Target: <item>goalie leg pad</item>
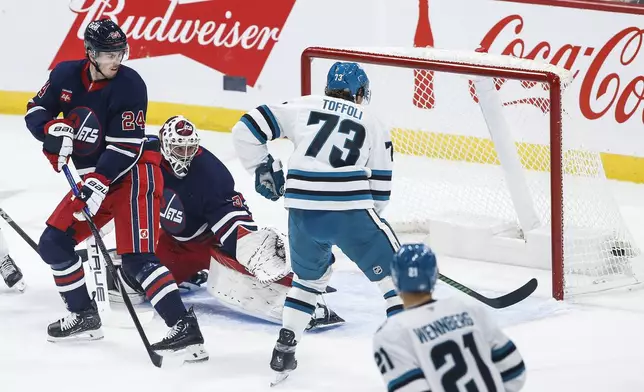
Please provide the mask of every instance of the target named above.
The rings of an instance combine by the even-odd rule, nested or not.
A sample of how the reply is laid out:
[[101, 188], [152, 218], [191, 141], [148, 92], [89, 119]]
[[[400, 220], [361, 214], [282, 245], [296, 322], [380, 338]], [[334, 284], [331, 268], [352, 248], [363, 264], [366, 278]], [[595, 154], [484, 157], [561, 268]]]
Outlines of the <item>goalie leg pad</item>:
[[221, 252], [213, 253], [207, 287], [208, 292], [219, 301], [228, 307], [245, 314], [275, 323], [281, 323], [282, 315], [282, 309], [287, 292], [290, 288], [276, 283], [265, 285], [261, 284], [254, 277], [247, 273], [241, 265]]

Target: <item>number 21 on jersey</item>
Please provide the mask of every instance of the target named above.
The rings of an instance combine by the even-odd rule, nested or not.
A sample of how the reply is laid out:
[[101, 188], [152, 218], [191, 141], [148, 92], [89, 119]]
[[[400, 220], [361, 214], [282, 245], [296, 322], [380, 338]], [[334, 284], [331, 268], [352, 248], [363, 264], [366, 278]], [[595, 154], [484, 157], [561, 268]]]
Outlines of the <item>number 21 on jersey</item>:
[[[479, 374], [485, 385], [485, 391], [492, 392], [496, 392], [497, 389], [490, 370], [488, 366], [482, 359], [475, 341], [474, 334], [471, 332], [462, 335], [462, 346], [455, 340], [446, 340], [432, 347], [429, 353], [429, 356], [435, 372], [442, 374], [440, 380], [442, 387], [445, 392], [458, 392], [462, 391], [475, 392], [482, 391], [477, 385], [475, 379], [470, 377], [474, 376], [474, 372]], [[388, 353], [382, 347], [374, 353], [374, 359], [382, 375], [396, 368], [395, 364]], [[473, 358], [476, 365], [475, 369], [469, 368], [464, 355], [468, 355]], [[464, 386], [464, 390], [460, 388], [460, 385]]]

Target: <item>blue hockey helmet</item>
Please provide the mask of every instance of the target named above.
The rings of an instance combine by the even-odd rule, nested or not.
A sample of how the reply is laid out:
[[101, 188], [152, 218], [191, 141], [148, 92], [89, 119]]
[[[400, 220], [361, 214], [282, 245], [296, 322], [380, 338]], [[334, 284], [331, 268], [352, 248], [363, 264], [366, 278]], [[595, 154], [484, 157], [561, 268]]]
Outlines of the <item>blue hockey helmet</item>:
[[90, 22], [87, 27], [84, 34], [84, 42], [86, 50], [89, 50], [97, 52], [117, 52], [127, 50], [127, 39], [125, 34], [119, 26], [110, 19], [101, 19]]
[[325, 90], [325, 95], [347, 99], [356, 103], [356, 98], [359, 96], [363, 97], [362, 103], [369, 103], [371, 92], [369, 86], [369, 80], [365, 72], [359, 64], [352, 62], [336, 62], [330, 67], [327, 77], [327, 82]]
[[392, 279], [399, 292], [431, 293], [434, 289], [438, 275], [438, 271], [436, 257], [432, 250], [426, 245], [422, 243], [402, 245], [394, 256], [391, 268]]

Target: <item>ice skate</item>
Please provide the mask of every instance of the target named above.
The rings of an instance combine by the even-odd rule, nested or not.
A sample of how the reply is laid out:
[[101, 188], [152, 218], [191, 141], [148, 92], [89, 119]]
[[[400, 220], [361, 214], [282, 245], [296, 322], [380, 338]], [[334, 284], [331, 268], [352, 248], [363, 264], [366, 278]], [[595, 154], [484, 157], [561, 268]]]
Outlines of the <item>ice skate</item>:
[[104, 337], [103, 332], [101, 328], [102, 324], [96, 305], [95, 301], [92, 300], [92, 304], [90, 308], [77, 313], [72, 312], [63, 318], [53, 323], [48, 326], [48, 341], [53, 342], [80, 340], [97, 340]]
[[277, 372], [276, 379], [269, 385], [272, 387], [282, 382], [289, 376], [290, 372], [297, 368], [297, 361], [295, 358], [295, 351], [297, 343], [295, 340], [295, 336], [294, 332], [288, 329], [282, 328], [279, 333], [279, 337], [274, 348], [270, 364], [271, 369]]
[[204, 347], [204, 340], [199, 328], [197, 320], [192, 307], [191, 307], [182, 318], [181, 317], [168, 333], [166, 337], [159, 342], [151, 345], [152, 350], [163, 356], [185, 356], [185, 362], [199, 362], [208, 360], [209, 356]]
[[14, 288], [22, 292], [26, 289], [26, 285], [24, 281], [22, 272], [11, 257], [7, 254], [0, 262], [0, 272], [6, 284], [10, 288]]

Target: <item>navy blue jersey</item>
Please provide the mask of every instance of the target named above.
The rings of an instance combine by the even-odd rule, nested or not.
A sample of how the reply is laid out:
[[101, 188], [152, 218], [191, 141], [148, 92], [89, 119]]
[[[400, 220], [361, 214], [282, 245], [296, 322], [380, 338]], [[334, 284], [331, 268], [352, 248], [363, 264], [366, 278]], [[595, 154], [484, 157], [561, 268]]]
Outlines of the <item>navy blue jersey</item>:
[[146, 85], [137, 72], [127, 66], [121, 65], [115, 77], [111, 80], [91, 81], [89, 71], [89, 62], [85, 60], [60, 62], [51, 72], [49, 79], [39, 92], [29, 102], [25, 119], [27, 127], [37, 140], [43, 141], [45, 137], [45, 125], [61, 113], [71, 124], [75, 132], [74, 148], [71, 158], [80, 175], [95, 172], [106, 177], [109, 181], [113, 181], [126, 173], [143, 154], [145, 137], [145, 119], [148, 101]]
[[227, 168], [220, 160], [204, 147], [200, 147], [196, 155], [191, 162], [187, 175], [181, 179], [175, 176], [165, 160], [161, 166], [164, 179], [164, 197], [161, 208], [161, 227], [179, 241], [183, 241], [211, 239], [214, 234], [214, 244], [222, 248], [234, 258], [235, 254], [236, 235], [232, 235], [240, 225], [250, 230], [257, 230], [256, 225], [242, 195], [234, 190], [235, 185], [233, 177]]

